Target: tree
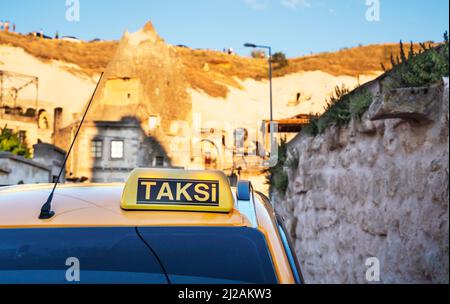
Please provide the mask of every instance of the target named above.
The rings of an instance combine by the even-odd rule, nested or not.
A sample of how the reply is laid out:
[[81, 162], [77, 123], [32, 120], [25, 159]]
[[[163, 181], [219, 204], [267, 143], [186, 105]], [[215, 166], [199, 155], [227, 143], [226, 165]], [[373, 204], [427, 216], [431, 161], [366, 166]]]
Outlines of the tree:
[[30, 158], [31, 156], [30, 150], [27, 146], [25, 142], [21, 142], [19, 138], [18, 134], [9, 129], [5, 125], [5, 127], [1, 129], [0, 138], [0, 151], [10, 152], [15, 155], [24, 156], [22, 157]]
[[286, 55], [282, 52], [278, 52], [272, 55], [272, 63], [276, 64], [275, 65], [275, 69], [280, 69], [287, 66], [288, 64], [288, 60], [286, 59]]

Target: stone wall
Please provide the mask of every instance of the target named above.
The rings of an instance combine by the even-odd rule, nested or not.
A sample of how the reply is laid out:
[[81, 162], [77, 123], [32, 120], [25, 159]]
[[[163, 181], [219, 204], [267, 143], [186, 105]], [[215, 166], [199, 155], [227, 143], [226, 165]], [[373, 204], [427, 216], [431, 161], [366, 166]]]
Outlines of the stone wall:
[[20, 156], [13, 155], [12, 153], [0, 151], [0, 186], [7, 186], [21, 184], [46, 183], [51, 182], [51, 173], [52, 167]]
[[273, 195], [275, 208], [283, 216], [295, 242], [295, 246], [306, 282], [311, 283], [366, 283], [366, 259], [372, 257], [379, 258], [381, 283], [449, 283], [449, 138], [448, 77], [443, 83], [430, 88], [408, 89], [387, 94], [377, 94], [372, 106], [360, 120], [353, 120], [347, 127], [331, 128], [321, 135], [312, 137], [302, 134], [289, 143], [289, 149], [297, 151], [299, 158], [299, 168], [286, 168], [289, 176], [289, 187], [285, 196]]

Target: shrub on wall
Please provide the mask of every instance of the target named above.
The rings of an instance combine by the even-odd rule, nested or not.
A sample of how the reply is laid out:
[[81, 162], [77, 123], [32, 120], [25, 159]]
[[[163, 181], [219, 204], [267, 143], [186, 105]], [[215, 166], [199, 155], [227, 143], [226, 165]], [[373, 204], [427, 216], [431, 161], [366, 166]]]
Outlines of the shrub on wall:
[[[400, 56], [395, 58], [391, 54], [391, 60], [393, 68], [391, 73], [384, 83], [385, 89], [392, 89], [406, 87], [416, 87], [429, 85], [439, 80], [443, 77], [449, 75], [449, 41], [448, 32], [444, 33], [444, 43], [437, 47], [432, 44], [421, 43], [421, 50], [416, 53], [412, 41], [408, 53], [400, 40]], [[372, 94], [366, 89], [351, 92], [343, 86], [341, 87], [336, 87], [334, 92], [327, 104], [325, 111], [320, 117], [313, 118], [307, 126], [303, 129], [305, 133], [314, 136], [318, 134], [322, 134], [327, 128], [333, 125], [338, 126], [346, 124], [352, 119], [360, 118], [362, 114], [366, 111], [372, 102], [373, 98]]]
[[314, 136], [318, 134], [322, 134], [329, 126], [341, 126], [347, 124], [352, 118], [356, 119], [361, 117], [361, 116], [368, 108], [372, 102], [373, 98], [372, 94], [366, 89], [356, 90], [351, 92], [344, 86], [339, 87], [337, 86], [326, 106], [324, 114], [320, 117], [312, 118], [309, 124], [304, 129], [304, 133]]
[[445, 76], [449, 77], [449, 46], [448, 33], [444, 32], [444, 43], [439, 46], [435, 47], [432, 44], [420, 43], [421, 49], [418, 53], [414, 51], [412, 41], [407, 58], [402, 41], [400, 44], [400, 58], [394, 59], [391, 55], [392, 66], [393, 64], [392, 79], [387, 86], [388, 89], [402, 88], [407, 87], [415, 87], [426, 86], [438, 81]]
[[367, 89], [363, 89], [363, 90], [353, 96], [350, 97], [349, 107], [350, 109], [351, 117], [355, 119], [361, 117], [367, 110], [370, 106], [373, 100], [373, 96], [372, 95]]
[[289, 178], [286, 172], [286, 168], [293, 171], [298, 169], [299, 163], [299, 156], [297, 151], [293, 150], [288, 153], [287, 144], [286, 139], [282, 139], [278, 148], [278, 160], [277, 165], [266, 170], [266, 182], [269, 186], [269, 193], [277, 192], [279, 194], [284, 195], [287, 190], [289, 182]]
[[284, 195], [288, 187], [288, 176], [284, 169], [287, 156], [287, 144], [285, 139], [282, 139], [278, 148], [278, 161], [276, 165], [266, 170], [266, 182], [269, 186], [269, 192], [272, 193], [275, 191], [279, 193]]

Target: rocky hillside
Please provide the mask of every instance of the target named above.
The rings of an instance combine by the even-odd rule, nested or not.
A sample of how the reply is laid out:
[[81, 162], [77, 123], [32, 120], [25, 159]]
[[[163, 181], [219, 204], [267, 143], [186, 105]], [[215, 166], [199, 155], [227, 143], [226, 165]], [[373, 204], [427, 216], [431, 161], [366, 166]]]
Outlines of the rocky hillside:
[[[267, 69], [267, 60], [236, 56], [209, 50], [194, 50], [189, 48], [172, 46], [163, 40], [150, 23], [136, 33], [125, 33], [122, 42], [81, 42], [77, 43], [59, 40], [45, 39], [0, 31], [0, 69], [39, 77], [39, 103], [47, 105], [50, 110], [55, 107], [63, 107], [63, 126], [72, 123], [82, 110], [92, 93], [101, 71], [105, 71], [111, 61], [115, 62], [106, 73], [113, 77], [128, 74], [138, 75], [143, 81], [146, 96], [141, 95], [139, 111], [143, 115], [156, 114], [181, 119], [172, 106], [163, 106], [166, 99], [172, 104], [178, 102], [191, 108], [191, 112], [199, 114], [205, 119], [224, 124], [240, 125], [249, 124], [255, 126], [269, 117]], [[299, 114], [323, 113], [327, 101], [337, 85], [352, 89], [373, 79], [380, 75], [382, 66], [388, 70], [391, 66], [391, 59], [400, 56], [399, 45], [385, 44], [346, 49], [333, 53], [324, 53], [289, 59], [286, 66], [275, 69], [273, 107], [275, 119], [289, 118]], [[33, 101], [37, 93], [28, 87], [20, 92], [18, 99]], [[123, 108], [118, 112], [104, 109], [96, 112], [97, 115], [114, 113], [122, 117], [132, 110]], [[180, 107], [177, 112], [189, 112], [186, 107]], [[419, 46], [413, 45], [414, 50]]]
[[[165, 69], [164, 77], [167, 81], [163, 84], [161, 78], [159, 85], [146, 93], [158, 93], [156, 89], [165, 88], [161, 98], [180, 96], [185, 89], [192, 104], [192, 113], [199, 113], [202, 117], [223, 124], [231, 123], [237, 125], [248, 123], [256, 125], [269, 116], [267, 70], [267, 61], [263, 59], [254, 59], [207, 50], [197, 50], [169, 45], [153, 31], [159, 38], [155, 40], [142, 34], [143, 29], [134, 34], [126, 33], [123, 40], [127, 37], [137, 37], [137, 44], [133, 49], [138, 50], [141, 43], [153, 55], [147, 58], [154, 63], [148, 65], [142, 63], [139, 74], [158, 78], [159, 64]], [[100, 74], [115, 57], [117, 52], [129, 54], [121, 59], [122, 70], [128, 65], [135, 66], [131, 53], [120, 46], [120, 42], [84, 42], [76, 43], [58, 40], [49, 40], [12, 33], [0, 32], [0, 69], [39, 77], [39, 103], [48, 105], [49, 109], [53, 107], [62, 107], [64, 116], [63, 125], [68, 125], [76, 119], [91, 95]], [[274, 118], [279, 119], [292, 117], [300, 113], [312, 113], [323, 112], [325, 102], [336, 85], [344, 85], [351, 88], [371, 80], [380, 74], [381, 62], [389, 66], [389, 54], [398, 52], [398, 47], [393, 45], [380, 45], [348, 49], [335, 53], [327, 53], [298, 58], [290, 59], [287, 66], [275, 70], [274, 89]], [[30, 89], [20, 91], [19, 99], [34, 100], [36, 93]], [[169, 74], [179, 80], [173, 82], [169, 81]], [[155, 107], [161, 110], [173, 111], [167, 107]], [[148, 114], [144, 107], [139, 109]]]
[[[263, 59], [255, 59], [237, 56], [231, 56], [221, 52], [206, 50], [195, 50], [183, 47], [175, 47], [177, 55], [183, 63], [191, 88], [202, 90], [212, 97], [226, 97], [230, 87], [243, 88], [236, 79], [244, 80], [248, 78], [258, 80], [267, 78], [267, 62]], [[41, 39], [36, 37], [4, 32], [0, 32], [0, 45], [6, 45], [21, 48], [31, 55], [45, 62], [59, 61], [75, 65], [65, 67], [69, 71], [76, 74], [81, 73], [90, 76], [98, 74], [105, 69], [109, 61], [113, 58], [119, 42], [113, 41], [75, 43], [66, 41]], [[381, 65], [390, 68], [390, 55], [399, 56], [399, 49], [397, 44], [384, 44], [382, 45], [371, 45], [345, 49], [332, 53], [322, 53], [304, 57], [289, 59], [286, 67], [275, 70], [275, 76], [280, 77], [295, 73], [311, 71], [320, 71], [335, 76], [348, 76], [357, 78], [361, 75], [369, 75], [381, 70]], [[418, 44], [413, 47], [418, 48]]]

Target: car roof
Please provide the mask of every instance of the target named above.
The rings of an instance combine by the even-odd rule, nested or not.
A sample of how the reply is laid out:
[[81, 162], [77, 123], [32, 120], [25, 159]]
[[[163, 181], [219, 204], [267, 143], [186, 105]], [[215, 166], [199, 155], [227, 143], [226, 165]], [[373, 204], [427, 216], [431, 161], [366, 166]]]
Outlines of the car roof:
[[56, 215], [50, 220], [38, 220], [41, 207], [46, 202], [53, 185], [47, 184], [39, 185], [27, 185], [8, 187], [0, 189], [0, 228], [31, 228], [84, 227], [151, 226], [250, 226], [249, 220], [234, 208], [230, 213], [187, 212], [179, 211], [126, 211], [121, 209], [120, 202], [124, 184], [86, 184], [58, 185], [52, 203], [52, 209]]
[[[55, 216], [48, 220], [38, 220], [42, 205], [46, 202], [53, 186], [49, 184], [42, 185], [26, 185], [0, 188], [0, 229], [45, 228], [80, 228], [103, 227], [140, 227], [144, 226], [165, 227], [175, 226], [184, 227], [194, 226], [201, 227], [252, 227], [252, 223], [234, 207], [229, 213], [167, 211], [126, 211], [121, 209], [120, 201], [125, 184], [83, 184], [59, 185], [55, 193], [52, 203], [52, 210], [55, 211]], [[290, 269], [289, 263], [279, 235], [276, 232], [274, 211], [267, 203], [256, 199], [254, 203], [258, 220], [258, 230], [265, 235], [278, 277], [280, 283], [295, 283], [294, 278]], [[232, 188], [233, 195], [236, 201], [236, 190]]]

